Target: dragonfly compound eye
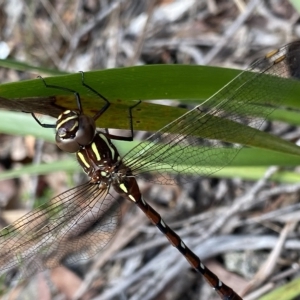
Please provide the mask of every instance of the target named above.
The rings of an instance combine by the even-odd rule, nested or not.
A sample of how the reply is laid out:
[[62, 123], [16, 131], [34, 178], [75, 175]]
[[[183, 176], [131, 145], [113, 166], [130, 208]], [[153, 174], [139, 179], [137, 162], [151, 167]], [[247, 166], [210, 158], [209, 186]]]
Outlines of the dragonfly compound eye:
[[56, 143], [59, 148], [64, 151], [72, 153], [76, 152], [82, 147], [86, 146], [91, 143], [94, 137], [96, 127], [95, 123], [93, 119], [85, 115], [79, 114], [73, 111], [67, 111], [60, 116], [57, 122], [56, 129]]

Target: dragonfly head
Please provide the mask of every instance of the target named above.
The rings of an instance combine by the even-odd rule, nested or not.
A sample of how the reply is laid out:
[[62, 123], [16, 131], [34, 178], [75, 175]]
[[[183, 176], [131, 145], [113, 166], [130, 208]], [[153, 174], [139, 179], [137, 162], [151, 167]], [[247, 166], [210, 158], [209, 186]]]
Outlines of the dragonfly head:
[[64, 151], [72, 153], [79, 151], [82, 147], [86, 146], [91, 143], [94, 137], [96, 127], [94, 119], [78, 112], [74, 111], [67, 110], [60, 115], [57, 120], [56, 127], [56, 143], [59, 148]]

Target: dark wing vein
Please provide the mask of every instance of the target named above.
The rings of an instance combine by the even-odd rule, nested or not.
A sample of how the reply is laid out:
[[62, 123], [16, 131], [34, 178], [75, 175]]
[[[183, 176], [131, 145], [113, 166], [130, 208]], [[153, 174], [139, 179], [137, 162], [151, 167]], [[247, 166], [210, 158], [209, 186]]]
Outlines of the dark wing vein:
[[119, 219], [119, 210], [116, 202], [112, 196], [108, 193], [108, 189], [99, 189], [98, 185], [89, 182], [69, 190], [57, 196], [37, 209], [29, 213], [4, 229], [0, 233], [0, 273], [6, 273], [18, 269], [18, 278], [22, 278], [27, 277], [39, 271], [59, 265], [62, 261], [75, 262], [79, 259], [85, 259], [92, 256], [106, 245], [115, 233]]
[[[151, 171], [157, 172], [159, 176], [153, 179], [154, 182], [164, 184], [175, 184], [174, 179], [164, 175], [168, 172], [175, 173], [182, 173], [180, 178], [188, 180], [187, 172], [193, 174], [199, 172], [205, 175], [209, 175], [222, 168], [232, 160], [241, 148], [243, 144], [247, 144], [256, 132], [253, 128], [259, 129], [267, 117], [282, 101], [283, 95], [299, 83], [295, 80], [286, 86], [287, 78], [300, 76], [293, 68], [293, 57], [299, 55], [300, 43], [282, 47], [277, 54], [269, 58], [264, 58], [257, 61], [247, 70], [240, 74], [222, 89], [202, 104], [177, 119], [149, 137], [146, 142], [139, 144], [125, 155], [122, 160], [125, 166], [129, 167], [135, 175]], [[283, 57], [282, 61], [278, 61], [278, 57]], [[261, 76], [262, 73], [269, 76]]]

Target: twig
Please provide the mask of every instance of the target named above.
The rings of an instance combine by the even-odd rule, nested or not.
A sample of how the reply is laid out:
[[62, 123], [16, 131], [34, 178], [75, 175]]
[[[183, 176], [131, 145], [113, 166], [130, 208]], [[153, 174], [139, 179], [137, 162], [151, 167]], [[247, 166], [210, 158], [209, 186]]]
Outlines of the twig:
[[227, 30], [224, 35], [220, 38], [219, 42], [214, 46], [204, 58], [204, 64], [209, 64], [214, 58], [222, 49], [225, 45], [229, 43], [229, 41], [231, 38], [241, 26], [248, 18], [256, 7], [261, 1], [257, 0], [252, 0], [248, 5], [246, 8], [245, 12], [240, 15], [235, 21]]

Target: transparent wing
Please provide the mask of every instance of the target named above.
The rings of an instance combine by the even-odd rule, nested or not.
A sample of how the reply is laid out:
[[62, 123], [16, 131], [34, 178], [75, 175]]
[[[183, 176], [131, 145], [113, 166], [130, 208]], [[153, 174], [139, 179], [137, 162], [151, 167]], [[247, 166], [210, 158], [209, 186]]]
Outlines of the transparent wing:
[[70, 263], [74, 263], [81, 259], [85, 259], [92, 256], [101, 249], [105, 247], [115, 233], [119, 219], [119, 209], [117, 203], [113, 197], [108, 193], [108, 189], [99, 189], [97, 184], [88, 183], [84, 184], [69, 190], [57, 196], [44, 205], [26, 215], [7, 227], [0, 231], [0, 274], [7, 274], [8, 278], [13, 273], [17, 272], [16, 279], [22, 279], [45, 269], [57, 266], [63, 261]]
[[[166, 184], [175, 184], [174, 179], [165, 173], [174, 173], [199, 172], [199, 164], [201, 173], [208, 175], [213, 173], [222, 168], [232, 160], [241, 148], [237, 141], [246, 145], [256, 132], [253, 128], [259, 129], [266, 118], [282, 101], [282, 96], [299, 83], [294, 80], [286, 86], [287, 78], [300, 79], [300, 42], [295, 42], [284, 47], [264, 58], [256, 61], [248, 70], [241, 73], [218, 92], [206, 101], [152, 135], [145, 143], [141, 143], [126, 154], [122, 160], [125, 166], [131, 168], [132, 172], [137, 175], [150, 171], [154, 171], [160, 175], [152, 180], [157, 183]], [[182, 181], [191, 180], [186, 175], [182, 174]], [[265, 73], [270, 76], [260, 76]]]

